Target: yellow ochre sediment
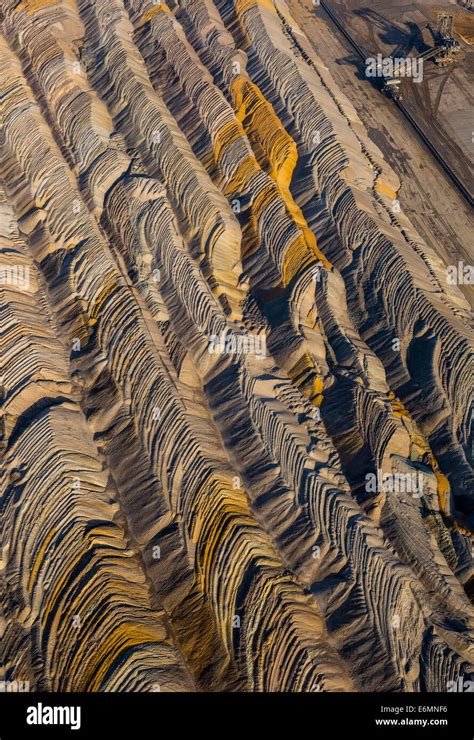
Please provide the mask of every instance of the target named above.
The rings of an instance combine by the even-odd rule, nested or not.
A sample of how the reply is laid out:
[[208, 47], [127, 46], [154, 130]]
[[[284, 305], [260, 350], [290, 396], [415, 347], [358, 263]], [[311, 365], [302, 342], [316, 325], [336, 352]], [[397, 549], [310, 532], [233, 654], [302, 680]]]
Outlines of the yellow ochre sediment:
[[273, 13], [277, 13], [276, 12], [273, 1], [271, 0], [237, 0], [236, 5], [236, 12], [240, 20], [244, 14], [253, 7], [257, 6], [261, 6], [265, 8]]
[[155, 17], [160, 13], [163, 12], [171, 14], [171, 12], [167, 5], [163, 2], [159, 2], [148, 9], [141, 18], [137, 21], [133, 35], [136, 36], [137, 32], [141, 31], [144, 26]]
[[392, 411], [395, 416], [401, 419], [404, 418], [409, 422], [411, 428], [407, 430], [412, 443], [420, 453], [427, 453], [430, 465], [437, 480], [437, 492], [441, 511], [445, 514], [449, 516], [449, 505], [450, 485], [448, 479], [441, 471], [434, 455], [428, 442], [424, 436], [418, 429], [410, 413], [399, 399], [390, 391]]
[[100, 690], [101, 683], [112, 666], [117, 663], [121, 654], [125, 655], [130, 649], [143, 645], [163, 642], [164, 635], [161, 626], [157, 625], [155, 633], [152, 626], [144, 627], [138, 624], [122, 623], [112, 630], [107, 640], [98, 644], [92, 656], [89, 657], [88, 677], [84, 679], [81, 690], [94, 692]]
[[[15, 8], [15, 12], [18, 12], [22, 10], [26, 10], [30, 13], [36, 12], [43, 9], [56, 5], [60, 5], [60, 0], [24, 0], [26, 1], [21, 3]], [[68, 3], [69, 4], [74, 6], [72, 2]]]
[[397, 192], [386, 183], [379, 179], [376, 184], [376, 190], [381, 194], [388, 197], [394, 202], [397, 198]]
[[399, 418], [405, 417], [411, 420], [412, 418], [410, 414], [403, 404], [399, 399], [394, 396], [393, 392], [389, 392], [389, 397], [391, 397], [392, 413]]
[[278, 186], [279, 193], [283, 200], [289, 215], [302, 233], [301, 237], [296, 238], [286, 254], [283, 270], [283, 285], [287, 285], [299, 271], [319, 259], [327, 269], [331, 269], [332, 265], [318, 248], [314, 234], [309, 227], [300, 209], [294, 200], [290, 190], [290, 184], [298, 158], [296, 143], [284, 128], [269, 102], [265, 98], [258, 87], [243, 75], [238, 75], [233, 81], [231, 88], [237, 119], [242, 123], [256, 156], [258, 162], [262, 169], [268, 168], [270, 176]]
[[97, 322], [101, 308], [109, 296], [114, 293], [118, 286], [116, 282], [112, 282], [105, 285], [95, 302], [90, 314], [89, 326], [93, 326]]
[[318, 373], [313, 357], [309, 352], [305, 352], [295, 364], [288, 372], [289, 377], [302, 394], [315, 406], [319, 407], [323, 400], [323, 379]]

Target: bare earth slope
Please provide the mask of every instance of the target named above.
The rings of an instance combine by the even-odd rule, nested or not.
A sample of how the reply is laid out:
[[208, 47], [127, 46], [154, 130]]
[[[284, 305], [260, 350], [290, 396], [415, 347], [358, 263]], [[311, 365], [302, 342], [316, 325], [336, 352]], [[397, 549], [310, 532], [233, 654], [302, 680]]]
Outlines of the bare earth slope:
[[457, 286], [447, 280], [446, 266], [395, 205], [400, 182], [281, 0], [181, 0], [175, 7], [147, 0], [2, 0], [0, 50], [0, 485], [1, 498], [0, 658], [3, 680], [29, 680], [33, 689], [86, 691], [221, 690], [244, 691], [447, 691], [448, 681], [468, 680], [473, 665], [471, 531], [474, 526], [472, 421], [473, 335], [469, 304]]

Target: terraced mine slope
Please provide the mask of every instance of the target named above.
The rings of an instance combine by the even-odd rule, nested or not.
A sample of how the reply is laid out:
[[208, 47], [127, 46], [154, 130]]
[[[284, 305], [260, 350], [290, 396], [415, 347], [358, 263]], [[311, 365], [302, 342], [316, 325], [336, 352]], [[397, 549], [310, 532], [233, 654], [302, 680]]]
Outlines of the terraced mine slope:
[[473, 336], [468, 302], [438, 256], [425, 244], [397, 204], [399, 182], [281, 0], [181, 0], [176, 6], [143, 0], [2, 0], [0, 52], [0, 213], [1, 649], [2, 681], [28, 681], [32, 690], [137, 691], [448, 691], [450, 681], [468, 680], [473, 661], [471, 532], [474, 525], [472, 419]]

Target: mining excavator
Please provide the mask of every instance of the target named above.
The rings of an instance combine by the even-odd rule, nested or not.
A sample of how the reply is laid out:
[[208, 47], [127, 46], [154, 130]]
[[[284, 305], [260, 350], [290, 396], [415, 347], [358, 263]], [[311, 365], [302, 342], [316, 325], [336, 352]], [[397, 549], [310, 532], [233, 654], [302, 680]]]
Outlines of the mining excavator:
[[[439, 66], [447, 66], [461, 59], [463, 55], [463, 51], [461, 45], [458, 40], [454, 38], [454, 17], [444, 12], [440, 12], [437, 16], [437, 25], [428, 24], [434, 39], [434, 46], [428, 49], [417, 56], [409, 59], [412, 64], [422, 61], [424, 62], [431, 59]], [[402, 66], [393, 76], [385, 77], [383, 82], [382, 91], [387, 95], [397, 100], [402, 100], [401, 87], [401, 78], [408, 75], [404, 74], [404, 69]]]

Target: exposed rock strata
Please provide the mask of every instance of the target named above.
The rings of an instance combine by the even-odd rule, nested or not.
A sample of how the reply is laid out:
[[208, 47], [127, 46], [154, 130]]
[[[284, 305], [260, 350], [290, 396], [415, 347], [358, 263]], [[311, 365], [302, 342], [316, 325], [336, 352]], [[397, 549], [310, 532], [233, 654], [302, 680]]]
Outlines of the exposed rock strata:
[[[309, 57], [307, 43], [282, 2], [183, 0], [175, 9], [146, 0], [4, 1], [0, 46], [1, 200], [0, 260], [8, 275], [29, 275], [29, 288], [10, 279], [1, 285], [2, 665], [5, 676], [48, 690], [441, 690], [471, 670], [473, 613], [465, 592], [472, 589], [469, 528], [472, 524], [472, 340], [466, 303], [458, 290], [446, 283], [444, 267], [393, 205], [399, 183], [320, 61]], [[387, 492], [367, 487], [369, 476], [422, 476], [423, 491]], [[221, 352], [225, 336], [235, 348]]]

